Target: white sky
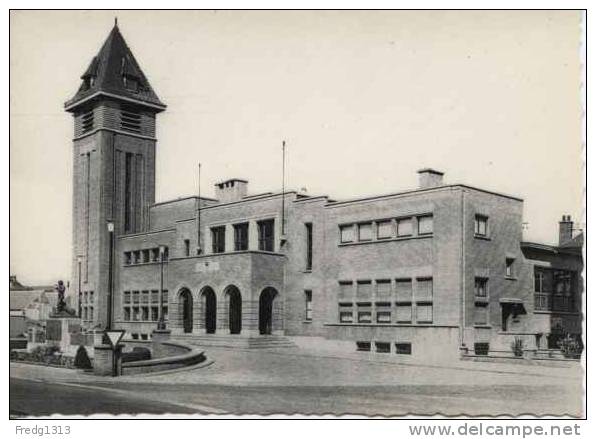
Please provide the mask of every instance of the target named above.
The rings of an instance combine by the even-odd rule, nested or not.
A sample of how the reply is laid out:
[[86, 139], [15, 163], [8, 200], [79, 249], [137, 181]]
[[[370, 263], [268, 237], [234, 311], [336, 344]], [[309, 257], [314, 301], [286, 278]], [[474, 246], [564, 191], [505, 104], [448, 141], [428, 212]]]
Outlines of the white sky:
[[250, 180], [249, 192], [256, 193], [280, 188], [281, 139], [288, 141], [288, 185], [295, 188], [306, 187], [311, 194], [328, 194], [338, 199], [394, 192], [416, 187], [418, 168], [431, 167], [444, 171], [446, 183], [464, 183], [525, 198], [526, 240], [556, 243], [560, 216], [565, 213], [581, 219], [582, 201], [580, 68], [579, 63], [580, 13], [568, 11], [524, 11], [266, 12], [12, 11], [11, 16], [10, 269], [22, 282], [36, 284], [70, 278], [72, 165], [72, 118], [63, 111], [63, 103], [79, 88], [79, 78], [107, 36], [117, 15], [122, 33], [160, 98], [169, 106], [166, 112], [158, 116], [157, 201], [197, 193], [197, 162], [202, 161], [204, 195], [211, 196], [211, 184], [226, 177], [242, 177]]

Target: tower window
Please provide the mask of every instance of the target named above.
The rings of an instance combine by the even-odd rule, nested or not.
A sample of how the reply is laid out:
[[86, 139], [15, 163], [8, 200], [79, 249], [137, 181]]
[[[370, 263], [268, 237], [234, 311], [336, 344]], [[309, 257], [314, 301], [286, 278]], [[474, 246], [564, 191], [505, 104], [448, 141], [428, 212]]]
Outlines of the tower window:
[[94, 112], [95, 111], [91, 110], [87, 112], [82, 114], [81, 119], [81, 129], [82, 133], [86, 133], [90, 131], [94, 128]]
[[259, 246], [259, 250], [264, 251], [274, 251], [274, 220], [265, 220], [258, 222], [258, 230]]
[[308, 321], [312, 321], [312, 290], [305, 290], [304, 294], [305, 296], [305, 320]]
[[122, 130], [137, 133], [141, 133], [141, 115], [139, 111], [134, 107], [130, 106], [121, 106], [120, 117], [120, 127]]
[[190, 240], [186, 239], [184, 241], [184, 246], [185, 256], [188, 257], [190, 256]]

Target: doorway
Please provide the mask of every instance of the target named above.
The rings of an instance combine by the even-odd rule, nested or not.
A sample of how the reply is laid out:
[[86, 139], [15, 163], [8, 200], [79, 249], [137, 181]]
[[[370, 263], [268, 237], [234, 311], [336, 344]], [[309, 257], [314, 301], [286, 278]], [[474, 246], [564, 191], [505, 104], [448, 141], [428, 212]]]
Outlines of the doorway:
[[267, 335], [272, 333], [273, 323], [273, 304], [275, 299], [277, 295], [277, 291], [273, 288], [269, 287], [262, 291], [260, 296], [259, 303], [259, 333], [262, 335]]
[[228, 305], [228, 310], [229, 328], [230, 334], [240, 334], [242, 327], [242, 298], [240, 292], [237, 287], [233, 286], [229, 286], [226, 292], [226, 298]]
[[180, 293], [180, 301], [183, 329], [184, 333], [192, 333], [193, 317], [193, 301], [191, 292], [187, 289], [183, 289]]
[[205, 287], [202, 292], [201, 297], [203, 309], [203, 314], [205, 329], [206, 334], [212, 334], [216, 332], [216, 318], [217, 302], [215, 293], [211, 287]]

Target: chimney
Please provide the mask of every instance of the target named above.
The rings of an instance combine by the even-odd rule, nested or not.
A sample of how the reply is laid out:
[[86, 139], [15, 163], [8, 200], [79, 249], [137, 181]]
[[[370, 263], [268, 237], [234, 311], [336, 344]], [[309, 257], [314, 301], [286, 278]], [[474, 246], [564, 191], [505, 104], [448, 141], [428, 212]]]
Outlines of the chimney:
[[215, 184], [215, 194], [217, 199], [222, 203], [227, 203], [231, 202], [238, 201], [247, 195], [248, 181], [240, 179], [234, 178], [232, 179], [226, 180], [219, 183]]
[[425, 168], [418, 171], [419, 177], [419, 189], [424, 189], [442, 186], [443, 184], [443, 177], [444, 173], [430, 168]]
[[569, 241], [573, 238], [573, 221], [571, 220], [571, 216], [567, 215], [562, 215], [562, 219], [559, 223], [559, 246]]

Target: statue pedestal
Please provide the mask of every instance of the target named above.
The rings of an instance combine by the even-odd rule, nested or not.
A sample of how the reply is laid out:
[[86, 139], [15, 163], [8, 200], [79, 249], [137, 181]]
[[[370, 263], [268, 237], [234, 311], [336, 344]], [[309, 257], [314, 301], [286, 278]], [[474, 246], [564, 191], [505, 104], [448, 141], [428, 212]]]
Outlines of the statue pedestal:
[[61, 314], [52, 314], [46, 322], [46, 343], [59, 346], [61, 352], [66, 353], [70, 353], [71, 339], [71, 334], [80, 332], [80, 319], [69, 314], [65, 315]]

